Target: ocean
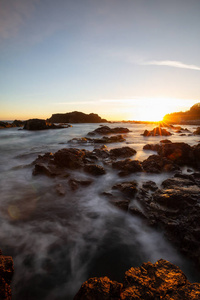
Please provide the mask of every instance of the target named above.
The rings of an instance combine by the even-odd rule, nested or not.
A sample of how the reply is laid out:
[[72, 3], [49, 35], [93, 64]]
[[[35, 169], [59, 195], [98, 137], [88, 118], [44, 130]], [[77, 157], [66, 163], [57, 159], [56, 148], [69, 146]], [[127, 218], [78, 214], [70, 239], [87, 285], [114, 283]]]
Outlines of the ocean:
[[[68, 187], [66, 178], [52, 178], [42, 175], [32, 176], [33, 167], [32, 163], [38, 156], [47, 152], [55, 152], [60, 149], [72, 147], [82, 149], [93, 150], [95, 146], [90, 144], [68, 143], [70, 139], [77, 137], [84, 137], [89, 132], [97, 128], [100, 124], [75, 124], [70, 128], [53, 130], [33, 131], [20, 130], [16, 128], [0, 129], [0, 248], [4, 254], [13, 256], [15, 272], [12, 283], [13, 300], [61, 300], [72, 299], [84, 281], [91, 277], [102, 276], [107, 276], [111, 279], [121, 281], [125, 271], [132, 267], [139, 266], [144, 262], [151, 261], [152, 263], [161, 258], [165, 259], [179, 266], [191, 281], [200, 281], [200, 275], [192, 262], [181, 254], [165, 237], [162, 231], [149, 227], [139, 218], [121, 210], [111, 204], [102, 194], [110, 189], [114, 184], [123, 181], [137, 180], [139, 185], [148, 180], [152, 180], [160, 186], [162, 181], [173, 175], [168, 173], [156, 174], [137, 173], [121, 179], [115, 171], [105, 166], [107, 172], [104, 176], [94, 177], [78, 171], [73, 171], [73, 178], [91, 178], [95, 181], [89, 187], [81, 187], [76, 191], [71, 191]], [[149, 143], [157, 143], [167, 137], [145, 137], [141, 135], [145, 129], [152, 129], [156, 126], [144, 124], [116, 123], [114, 124], [104, 124], [113, 127], [127, 127], [132, 131], [125, 135], [126, 141], [122, 143], [107, 144], [108, 149], [126, 146], [134, 148], [137, 152], [132, 158], [142, 161], [155, 152], [143, 150], [143, 146]], [[177, 133], [167, 138], [174, 142], [185, 142], [193, 146], [199, 142], [200, 137], [186, 134], [184, 137]], [[61, 184], [66, 187], [66, 195], [60, 195], [56, 188]], [[197, 126], [186, 126], [192, 133]], [[183, 172], [187, 172], [187, 168], [183, 168]]]

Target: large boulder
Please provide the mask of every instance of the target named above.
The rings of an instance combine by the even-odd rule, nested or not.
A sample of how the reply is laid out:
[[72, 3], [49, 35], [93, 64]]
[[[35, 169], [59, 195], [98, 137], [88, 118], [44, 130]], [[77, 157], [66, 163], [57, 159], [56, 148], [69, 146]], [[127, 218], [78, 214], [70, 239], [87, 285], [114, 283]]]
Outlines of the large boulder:
[[73, 148], [66, 148], [60, 150], [55, 153], [54, 158], [55, 164], [61, 167], [64, 167], [70, 169], [78, 169], [82, 167], [83, 167], [83, 159], [85, 156], [85, 152], [81, 150]]
[[126, 159], [124, 160], [117, 161], [112, 163], [112, 168], [119, 170], [120, 170], [119, 174], [120, 176], [124, 176], [128, 175], [132, 173], [141, 172], [143, 171], [142, 164], [141, 162], [137, 160]]
[[132, 149], [134, 148], [126, 147], [123, 147], [119, 148], [115, 148], [110, 150], [110, 156], [113, 158], [126, 158], [132, 156], [136, 154], [136, 150]]
[[131, 300], [152, 300], [156, 299], [171, 300], [181, 300], [185, 299], [190, 300], [196, 300], [200, 299], [200, 283], [191, 284], [187, 279], [183, 272], [175, 265], [165, 260], [161, 259], [153, 264], [149, 262], [147, 263], [143, 263], [141, 267], [135, 267], [128, 270], [125, 274], [123, 284], [115, 281], [111, 281], [108, 277], [95, 278], [91, 278], [83, 284], [73, 300]]
[[152, 155], [142, 162], [142, 166], [145, 172], [150, 173], [154, 173], [169, 172], [177, 170], [179, 170], [179, 167], [174, 164], [173, 163], [172, 161], [166, 158], [159, 155]]

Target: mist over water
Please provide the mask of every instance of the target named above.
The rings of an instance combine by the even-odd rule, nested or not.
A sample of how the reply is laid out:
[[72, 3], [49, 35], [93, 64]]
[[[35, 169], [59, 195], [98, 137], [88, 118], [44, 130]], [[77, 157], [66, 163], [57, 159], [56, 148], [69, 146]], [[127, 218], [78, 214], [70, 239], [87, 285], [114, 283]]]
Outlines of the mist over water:
[[[180, 254], [165, 238], [162, 232], [148, 227], [138, 218], [120, 210], [110, 204], [106, 198], [101, 195], [103, 191], [109, 191], [114, 184], [122, 181], [137, 180], [139, 185], [148, 180], [154, 180], [158, 186], [171, 174], [164, 173], [159, 175], [135, 174], [122, 179], [117, 176], [117, 172], [107, 169], [107, 173], [99, 178], [73, 171], [73, 178], [91, 178], [95, 181], [88, 187], [83, 187], [75, 191], [71, 191], [67, 183], [68, 179], [54, 178], [49, 178], [45, 176], [32, 176], [33, 166], [31, 164], [38, 155], [48, 152], [53, 152], [66, 147], [74, 147], [82, 149], [93, 150], [93, 145], [68, 144], [67, 141], [75, 137], [84, 137], [88, 132], [97, 128], [99, 124], [74, 124], [72, 128], [34, 132], [11, 128], [0, 131], [0, 247], [5, 255], [13, 256], [15, 272], [12, 285], [13, 300], [37, 299], [48, 300], [73, 299], [81, 284], [90, 277], [99, 276], [107, 276], [115, 280], [122, 281], [123, 273], [131, 267], [137, 266], [148, 261], [154, 262], [161, 258], [169, 260], [181, 267], [191, 281], [200, 280], [199, 275], [192, 263]], [[137, 152], [133, 159], [144, 160], [154, 152], [141, 150], [146, 143], [158, 143], [163, 137], [144, 137], [140, 135], [146, 129], [151, 129], [153, 125], [109, 124], [110, 127], [123, 126], [133, 131], [126, 136], [126, 142], [117, 144], [108, 144], [108, 148], [127, 146], [133, 147]], [[173, 135], [168, 138], [172, 141], [183, 142], [193, 145], [199, 141], [199, 136], [183, 136]], [[63, 196], [59, 195], [55, 188], [60, 184], [65, 187], [67, 193]], [[189, 130], [194, 131], [194, 126], [187, 126]], [[133, 198], [130, 205], [137, 205]]]

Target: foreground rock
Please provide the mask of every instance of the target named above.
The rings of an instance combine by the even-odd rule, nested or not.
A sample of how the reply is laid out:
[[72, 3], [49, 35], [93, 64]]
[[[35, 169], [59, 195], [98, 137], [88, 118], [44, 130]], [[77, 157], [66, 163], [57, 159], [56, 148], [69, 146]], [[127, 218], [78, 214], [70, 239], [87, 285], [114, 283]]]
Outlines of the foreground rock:
[[93, 131], [88, 133], [88, 135], [103, 134], [101, 135], [108, 134], [121, 134], [130, 132], [131, 131], [127, 128], [121, 127], [111, 128], [107, 126], [102, 126], [98, 128]]
[[182, 271], [176, 266], [165, 260], [161, 259], [154, 264], [150, 263], [143, 263], [141, 267], [129, 269], [125, 274], [123, 284], [115, 281], [111, 281], [108, 277], [92, 278], [84, 283], [74, 298], [74, 300], [115, 300], [113, 299], [120, 300], [152, 300], [156, 299], [171, 300], [169, 299], [177, 300], [181, 300], [185, 299], [190, 300], [195, 300], [200, 299], [200, 283], [190, 283]]
[[166, 236], [185, 254], [191, 258], [200, 266], [200, 217], [199, 219], [200, 211], [200, 173], [194, 173], [193, 175], [181, 174], [177, 173], [174, 177], [166, 180], [162, 184], [163, 188], [155, 190], [157, 191], [153, 194], [143, 193], [136, 198], [140, 203], [143, 209], [143, 213], [151, 225], [153, 225], [164, 230]]
[[12, 296], [11, 295], [11, 286], [10, 288], [12, 277], [14, 272], [13, 263], [12, 257], [8, 256], [3, 256], [1, 250], [0, 251], [0, 299], [3, 300], [11, 300]]
[[42, 119], [30, 119], [26, 121], [25, 120], [24, 127], [23, 129], [28, 130], [38, 130], [55, 129], [66, 128], [66, 127], [59, 125], [52, 124]]
[[141, 135], [146, 136], [168, 136], [172, 135], [170, 132], [165, 129], [162, 129], [161, 127], [157, 127], [155, 128], [151, 131], [145, 130], [143, 134]]
[[193, 133], [193, 134], [198, 135], [200, 135], [200, 127], [198, 127]]
[[106, 119], [102, 119], [98, 114], [91, 113], [89, 114], [81, 113], [83, 112], [73, 111], [75, 112], [71, 112], [63, 114], [54, 114], [50, 117], [52, 118], [47, 119], [48, 122], [55, 123], [103, 123], [108, 121]]

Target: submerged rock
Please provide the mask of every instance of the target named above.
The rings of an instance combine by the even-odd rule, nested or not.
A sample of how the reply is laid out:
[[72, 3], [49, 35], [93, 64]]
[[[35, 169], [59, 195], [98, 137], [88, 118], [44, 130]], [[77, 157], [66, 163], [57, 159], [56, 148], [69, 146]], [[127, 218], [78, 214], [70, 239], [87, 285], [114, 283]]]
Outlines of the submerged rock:
[[125, 182], [119, 183], [113, 186], [112, 188], [113, 190], [117, 190], [124, 194], [125, 195], [129, 197], [134, 197], [137, 191], [137, 183], [136, 181], [133, 181], [129, 182]]
[[185, 299], [190, 300], [195, 300], [200, 299], [200, 283], [195, 283], [193, 284], [189, 282], [183, 272], [175, 265], [165, 260], [161, 259], [154, 264], [150, 263], [143, 263], [141, 267], [130, 268], [125, 274], [123, 284], [115, 281], [111, 281], [108, 277], [91, 278], [83, 284], [73, 300], [112, 300], [116, 299], [120, 300], [150, 300], [159, 299], [168, 300], [172, 299], [177, 300], [181, 300]]

